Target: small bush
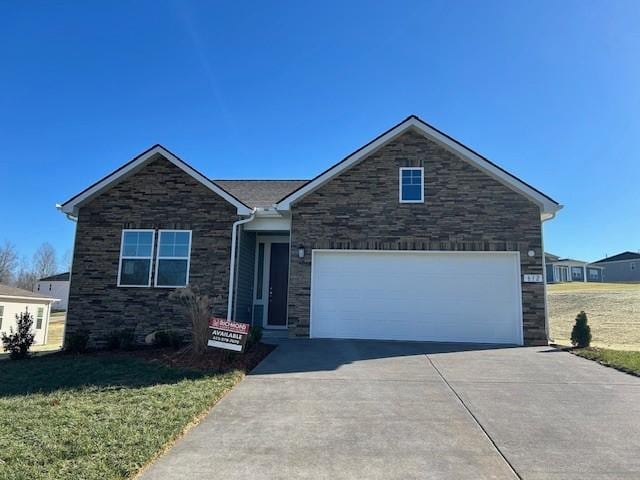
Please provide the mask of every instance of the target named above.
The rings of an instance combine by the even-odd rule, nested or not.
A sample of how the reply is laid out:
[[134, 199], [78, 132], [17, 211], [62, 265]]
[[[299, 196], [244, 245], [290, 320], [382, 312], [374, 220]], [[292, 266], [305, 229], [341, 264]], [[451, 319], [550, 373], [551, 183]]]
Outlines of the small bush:
[[125, 329], [120, 332], [120, 348], [127, 351], [135, 349], [136, 345], [134, 331], [130, 329]]
[[78, 331], [78, 332], [70, 336], [66, 339], [64, 348], [66, 352], [71, 353], [82, 353], [86, 351], [88, 346], [89, 336], [88, 332], [84, 331]]
[[33, 324], [33, 317], [27, 310], [24, 313], [16, 314], [17, 330], [16, 332], [13, 331], [13, 327], [10, 327], [10, 334], [8, 335], [2, 332], [2, 340], [4, 351], [8, 351], [11, 359], [24, 359], [29, 357], [29, 349], [34, 342], [35, 336], [31, 331]]
[[154, 341], [154, 345], [165, 348], [170, 347], [177, 351], [183, 344], [183, 337], [181, 333], [175, 330], [163, 330], [155, 333]]
[[576, 316], [576, 322], [572, 330], [571, 337], [571, 341], [574, 346], [581, 348], [585, 348], [589, 347], [592, 337], [586, 313], [582, 311]]
[[247, 339], [249, 344], [256, 344], [260, 342], [262, 338], [263, 334], [262, 327], [260, 326], [254, 325], [256, 326], [251, 326], [249, 332], [248, 339]]
[[118, 331], [111, 331], [106, 337], [106, 349], [110, 351], [116, 350], [120, 348], [120, 332]]

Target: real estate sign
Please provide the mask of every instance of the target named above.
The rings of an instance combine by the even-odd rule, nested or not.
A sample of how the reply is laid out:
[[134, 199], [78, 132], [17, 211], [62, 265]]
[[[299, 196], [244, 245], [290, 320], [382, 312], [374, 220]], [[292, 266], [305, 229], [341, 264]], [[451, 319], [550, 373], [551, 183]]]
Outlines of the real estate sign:
[[212, 317], [209, 321], [210, 337], [208, 341], [208, 346], [240, 352], [244, 351], [249, 331], [250, 325], [245, 323], [240, 323], [217, 317]]

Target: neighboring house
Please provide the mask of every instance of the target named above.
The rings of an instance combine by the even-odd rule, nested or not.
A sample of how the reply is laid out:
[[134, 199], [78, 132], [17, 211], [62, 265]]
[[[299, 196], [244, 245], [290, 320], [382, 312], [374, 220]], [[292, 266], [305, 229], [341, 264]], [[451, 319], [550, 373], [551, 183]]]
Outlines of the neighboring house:
[[163, 147], [153, 147], [57, 207], [77, 222], [66, 330], [67, 339], [81, 330], [90, 332], [90, 345], [103, 346], [109, 331], [132, 327], [138, 339], [158, 328], [187, 326], [181, 308], [169, 299], [170, 290], [188, 285], [216, 300], [213, 314], [288, 332], [289, 337], [386, 339], [543, 345], [547, 343], [542, 222], [552, 218], [562, 206], [549, 197], [413, 115], [309, 181], [210, 180]]
[[46, 343], [47, 337], [47, 333], [52, 304], [56, 299], [43, 296], [36, 293], [2, 284], [0, 284], [0, 332], [9, 334], [12, 327], [15, 333], [17, 327], [16, 320], [16, 315], [27, 311], [33, 315], [33, 328], [32, 330], [35, 335], [35, 344], [42, 344]]
[[546, 273], [546, 278], [548, 283], [574, 282], [603, 282], [603, 268], [592, 264], [588, 262], [566, 258], [561, 258], [555, 255], [549, 253], [545, 253]]
[[68, 299], [70, 281], [69, 283], [70, 273], [66, 272], [42, 278], [38, 280], [33, 292], [57, 299], [52, 306], [53, 310], [66, 310]]
[[604, 268], [604, 280], [607, 282], [640, 282], [640, 253], [627, 251], [616, 255], [602, 259], [593, 263]]

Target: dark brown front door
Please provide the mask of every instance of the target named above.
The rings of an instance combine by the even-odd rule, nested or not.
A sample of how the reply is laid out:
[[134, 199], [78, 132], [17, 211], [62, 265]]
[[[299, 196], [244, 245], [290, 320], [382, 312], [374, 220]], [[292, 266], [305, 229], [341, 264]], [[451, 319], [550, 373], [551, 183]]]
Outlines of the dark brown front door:
[[289, 252], [289, 243], [272, 243], [271, 246], [269, 282], [269, 301], [267, 326], [286, 326], [287, 300], [288, 274]]

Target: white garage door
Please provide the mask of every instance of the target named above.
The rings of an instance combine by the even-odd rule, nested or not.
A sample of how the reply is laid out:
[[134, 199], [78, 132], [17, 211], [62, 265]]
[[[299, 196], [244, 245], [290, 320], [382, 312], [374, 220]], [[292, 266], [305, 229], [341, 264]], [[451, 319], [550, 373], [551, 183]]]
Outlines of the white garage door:
[[519, 255], [513, 252], [445, 252], [315, 250], [312, 256], [311, 335], [315, 338], [346, 338], [522, 344], [522, 318]]

